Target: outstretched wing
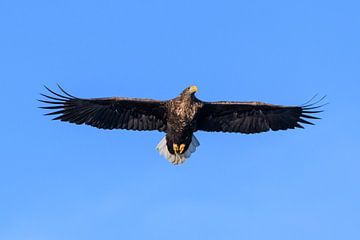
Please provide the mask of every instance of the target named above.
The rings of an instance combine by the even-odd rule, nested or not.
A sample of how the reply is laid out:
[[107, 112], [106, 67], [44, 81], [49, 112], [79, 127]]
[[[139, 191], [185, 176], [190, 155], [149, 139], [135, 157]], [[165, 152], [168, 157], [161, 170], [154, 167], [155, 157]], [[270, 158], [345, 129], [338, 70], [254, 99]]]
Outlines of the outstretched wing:
[[314, 106], [324, 99], [324, 97], [315, 103], [301, 106], [287, 106], [275, 105], [259, 102], [216, 102], [204, 103], [203, 107], [200, 109], [199, 118], [197, 126], [197, 130], [223, 132], [238, 132], [247, 134], [265, 132], [270, 130], [270, 129], [274, 131], [298, 128], [303, 128], [302, 124], [314, 124], [305, 119], [320, 119], [311, 115], [321, 112], [317, 110], [320, 106]]
[[165, 102], [148, 99], [122, 98], [117, 97], [105, 98], [95, 98], [87, 99], [74, 97], [66, 92], [59, 86], [62, 94], [57, 93], [45, 87], [53, 96], [42, 94], [40, 94], [48, 99], [46, 100], [38, 100], [49, 105], [40, 108], [51, 110], [53, 111], [44, 115], [55, 115], [54, 120], [59, 120], [77, 124], [85, 124], [104, 129], [116, 129], [139, 130], [155, 130], [164, 131], [166, 127], [165, 106]]

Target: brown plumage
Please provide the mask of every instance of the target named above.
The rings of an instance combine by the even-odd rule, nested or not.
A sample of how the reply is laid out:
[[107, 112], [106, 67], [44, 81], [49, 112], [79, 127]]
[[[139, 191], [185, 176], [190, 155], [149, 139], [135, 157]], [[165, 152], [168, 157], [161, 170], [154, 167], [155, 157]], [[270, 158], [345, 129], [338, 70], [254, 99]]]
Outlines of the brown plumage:
[[85, 124], [104, 129], [149, 130], [158, 130], [166, 133], [165, 137], [161, 140], [157, 147], [160, 153], [173, 163], [178, 164], [184, 162], [195, 150], [199, 143], [193, 133], [197, 131], [234, 132], [247, 134], [298, 128], [303, 128], [302, 124], [314, 124], [305, 119], [320, 119], [312, 115], [321, 112], [318, 108], [324, 105], [317, 106], [324, 98], [316, 102], [301, 106], [289, 106], [275, 105], [259, 102], [204, 102], [196, 98], [194, 94], [198, 89], [194, 86], [187, 87], [177, 98], [166, 101], [147, 99], [113, 97], [107, 98], [93, 98], [87, 99], [74, 97], [59, 87], [61, 94], [55, 92], [45, 87], [53, 96], [42, 94], [48, 100], [38, 100], [49, 105], [40, 108], [51, 110], [47, 115], [55, 115], [54, 120], [59, 120], [77, 124]]

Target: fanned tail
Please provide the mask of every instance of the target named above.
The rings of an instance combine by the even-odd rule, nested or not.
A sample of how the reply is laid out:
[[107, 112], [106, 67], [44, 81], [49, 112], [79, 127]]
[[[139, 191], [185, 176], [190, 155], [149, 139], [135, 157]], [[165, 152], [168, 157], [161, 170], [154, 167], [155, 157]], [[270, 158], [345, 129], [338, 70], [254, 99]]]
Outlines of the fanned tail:
[[197, 138], [193, 135], [192, 136], [192, 140], [187, 150], [182, 154], [172, 154], [168, 151], [166, 141], [166, 136], [163, 137], [156, 147], [156, 150], [171, 163], [175, 165], [181, 164], [185, 162], [191, 155], [192, 153], [196, 151], [196, 149], [200, 144]]

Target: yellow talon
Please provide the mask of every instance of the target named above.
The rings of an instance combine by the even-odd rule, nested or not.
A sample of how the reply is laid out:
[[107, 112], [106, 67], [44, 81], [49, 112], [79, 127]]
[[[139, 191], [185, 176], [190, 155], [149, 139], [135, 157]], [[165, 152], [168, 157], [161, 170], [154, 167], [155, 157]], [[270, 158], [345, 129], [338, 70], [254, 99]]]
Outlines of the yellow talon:
[[179, 148], [179, 153], [182, 154], [183, 153], [185, 148], [185, 144], [181, 144]]
[[177, 144], [173, 144], [173, 150], [175, 154], [182, 154], [184, 152], [185, 148], [185, 144], [180, 144], [180, 146]]
[[179, 148], [177, 144], [173, 144], [173, 149], [176, 154], [178, 153], [179, 149]]

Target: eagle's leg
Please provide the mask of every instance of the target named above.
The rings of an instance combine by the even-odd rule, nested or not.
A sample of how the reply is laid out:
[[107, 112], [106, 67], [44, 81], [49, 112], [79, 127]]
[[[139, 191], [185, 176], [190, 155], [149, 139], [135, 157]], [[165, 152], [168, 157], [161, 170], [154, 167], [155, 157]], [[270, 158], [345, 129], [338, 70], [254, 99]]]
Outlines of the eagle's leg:
[[185, 144], [181, 144], [179, 148], [179, 153], [182, 154], [183, 153], [185, 148]]
[[180, 155], [184, 152], [185, 146], [185, 144], [180, 144], [180, 146], [177, 144], [173, 144], [173, 150], [175, 154], [175, 159], [174, 164], [176, 164], [176, 165], [180, 163], [181, 161], [181, 157]]
[[173, 163], [174, 164], [176, 165], [179, 164], [180, 160], [180, 157], [178, 153], [179, 153], [179, 148], [178, 144], [173, 144], [173, 150], [175, 155], [175, 159]]
[[177, 154], [179, 150], [179, 148], [178, 144], [173, 144], [173, 150], [175, 154]]
[[175, 153], [176, 155], [177, 153], [182, 154], [184, 152], [185, 148], [185, 144], [180, 144], [180, 146], [177, 144], [173, 144], [173, 150]]
[[[191, 140], [191, 141], [187, 149], [186, 148], [186, 144], [175, 144], [174, 141], [169, 140], [169, 144], [167, 141], [168, 141], [166, 136], [163, 137], [156, 147], [156, 148], [162, 156], [164, 156], [167, 160], [173, 164], [177, 165], [182, 163], [191, 156], [192, 153], [195, 152], [196, 148], [200, 145], [199, 142], [193, 134]], [[184, 142], [179, 140], [178, 142]]]

